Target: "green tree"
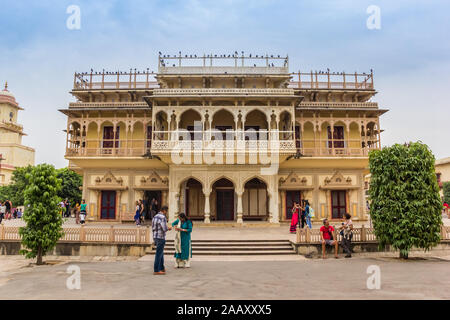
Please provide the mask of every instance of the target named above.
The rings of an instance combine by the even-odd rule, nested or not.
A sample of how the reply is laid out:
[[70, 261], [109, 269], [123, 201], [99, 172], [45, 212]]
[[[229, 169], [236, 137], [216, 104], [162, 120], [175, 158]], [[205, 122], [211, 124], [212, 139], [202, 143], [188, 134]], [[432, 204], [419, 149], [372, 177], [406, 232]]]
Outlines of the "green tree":
[[402, 145], [398, 144], [378, 150], [371, 151], [369, 155], [369, 165], [371, 173], [369, 196], [371, 201], [370, 212], [376, 236], [382, 249], [388, 244], [400, 251], [400, 257], [406, 259], [411, 248], [416, 247], [428, 250], [440, 241], [440, 227], [442, 223], [441, 212], [442, 206], [434, 166], [435, 158], [427, 146], [419, 142]]
[[9, 185], [0, 187], [0, 200], [4, 201], [8, 199], [12, 202], [13, 206], [22, 206], [24, 203], [24, 193], [26, 186], [27, 188], [28, 182], [26, 176], [27, 173], [30, 173], [34, 166], [28, 165], [29, 166], [16, 168], [12, 173], [11, 182]]
[[2, 202], [8, 199], [11, 199], [12, 197], [12, 192], [11, 187], [10, 185], [6, 185], [4, 186], [0, 186], [0, 201], [2, 201]]
[[82, 185], [82, 176], [73, 171], [67, 168], [62, 168], [57, 170], [57, 177], [62, 180], [62, 188], [58, 194], [63, 200], [67, 198], [71, 204], [72, 208], [76, 203], [80, 203], [82, 194], [80, 188]]
[[443, 183], [443, 193], [444, 197], [443, 201], [448, 204], [450, 204], [450, 181]]
[[24, 192], [28, 184], [28, 180], [26, 176], [29, 173], [33, 170], [33, 166], [29, 165], [25, 167], [16, 168], [13, 172], [10, 186], [11, 190], [11, 194], [10, 199], [14, 207], [15, 206], [20, 206], [24, 205]]
[[19, 229], [19, 233], [22, 238], [22, 245], [26, 248], [19, 252], [29, 258], [33, 258], [37, 257], [37, 264], [42, 265], [42, 258], [48, 251], [53, 249], [58, 241], [63, 235], [62, 225], [63, 221], [58, 208], [58, 204], [60, 201], [58, 194], [61, 188], [61, 180], [57, 178], [56, 170], [52, 165], [46, 164], [42, 164], [33, 168], [30, 173], [26, 174], [28, 185], [24, 193], [26, 212], [25, 210], [24, 219], [26, 226]]

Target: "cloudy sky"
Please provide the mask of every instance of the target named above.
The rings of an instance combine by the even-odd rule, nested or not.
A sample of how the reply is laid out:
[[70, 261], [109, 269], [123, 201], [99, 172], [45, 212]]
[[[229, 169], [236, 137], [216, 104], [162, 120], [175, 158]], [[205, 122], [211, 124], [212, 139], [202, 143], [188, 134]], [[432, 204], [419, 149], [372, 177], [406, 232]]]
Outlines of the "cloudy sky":
[[[25, 109], [18, 117], [29, 136], [24, 137], [24, 144], [36, 148], [36, 163], [48, 162], [60, 168], [68, 164], [64, 158], [66, 117], [57, 110], [68, 106], [75, 99], [68, 93], [72, 89], [74, 72], [97, 70], [128, 70], [132, 68], [157, 70], [157, 51], [169, 54], [184, 53], [189, 54], [245, 52], [249, 53], [289, 55], [291, 71], [304, 70], [325, 70], [353, 72], [369, 72], [373, 68], [377, 94], [374, 99], [382, 107], [390, 110], [381, 119], [383, 145], [420, 140], [429, 145], [437, 159], [450, 156], [450, 110], [448, 94], [450, 90], [450, 20], [448, 16], [450, 5], [449, 1], [375, 1], [341, 1], [203, 0], [162, 0], [92, 1], [58, 0], [50, 1], [0, 0], [0, 83], [8, 81], [10, 90]], [[65, 24], [70, 15], [66, 11], [71, 4], [79, 6], [81, 13], [81, 29], [69, 30]], [[380, 7], [381, 29], [367, 28], [367, 8], [372, 5]]]

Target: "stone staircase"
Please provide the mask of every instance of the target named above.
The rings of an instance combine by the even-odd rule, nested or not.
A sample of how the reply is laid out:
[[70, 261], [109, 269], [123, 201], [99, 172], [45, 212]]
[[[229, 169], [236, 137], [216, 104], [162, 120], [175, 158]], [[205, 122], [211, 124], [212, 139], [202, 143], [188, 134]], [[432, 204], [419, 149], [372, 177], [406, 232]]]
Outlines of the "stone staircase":
[[[297, 253], [289, 240], [192, 240], [192, 252], [193, 256], [198, 255], [245, 255], [249, 256], [262, 255], [292, 255]], [[167, 240], [164, 251], [165, 255], [174, 255], [175, 251], [174, 246], [174, 240]], [[155, 248], [152, 244], [152, 248], [145, 253], [149, 254], [155, 254]]]

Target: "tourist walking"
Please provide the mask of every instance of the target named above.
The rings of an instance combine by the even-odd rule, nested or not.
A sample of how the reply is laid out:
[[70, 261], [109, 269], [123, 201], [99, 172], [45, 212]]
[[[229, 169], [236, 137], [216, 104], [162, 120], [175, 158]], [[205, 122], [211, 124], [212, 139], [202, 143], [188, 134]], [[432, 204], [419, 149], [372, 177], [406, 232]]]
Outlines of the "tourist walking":
[[337, 260], [338, 256], [338, 243], [336, 239], [335, 241], [333, 234], [334, 230], [333, 226], [330, 226], [329, 223], [328, 219], [325, 218], [323, 221], [323, 225], [320, 229], [320, 233], [322, 245], [322, 258], [324, 259], [326, 258], [325, 254], [325, 250], [327, 245], [330, 246], [335, 247], [335, 257]]
[[351, 243], [353, 232], [353, 224], [351, 219], [351, 215], [349, 213], [345, 213], [344, 218], [345, 216], [345, 222], [343, 222], [341, 227], [340, 228], [339, 227], [341, 236], [342, 236], [341, 245], [343, 249], [346, 254], [345, 258], [351, 258]]
[[6, 216], [5, 214], [5, 219], [10, 220], [11, 218], [11, 213], [12, 203], [8, 200], [6, 200], [5, 203], [5, 207], [6, 207], [5, 212]]
[[145, 222], [145, 215], [143, 201], [142, 199], [139, 200], [140, 212], [140, 218], [141, 224], [144, 224]]
[[147, 198], [148, 197], [144, 197], [143, 202], [143, 215], [145, 220], [149, 220], [150, 218], [149, 202]]
[[302, 205], [300, 207], [300, 211], [299, 209], [300, 214], [299, 219], [300, 219], [299, 224], [300, 226], [300, 221], [302, 230], [306, 224], [306, 215], [305, 204], [305, 200], [302, 200]]
[[175, 249], [175, 253], [174, 257], [176, 258], [175, 267], [177, 268], [190, 267], [190, 260], [189, 260], [192, 256], [191, 239], [191, 235], [193, 224], [184, 213], [180, 213], [177, 220], [172, 223], [172, 226], [175, 227], [176, 233], [174, 243]]
[[71, 215], [71, 211], [70, 213], [71, 208], [70, 207], [70, 203], [68, 199], [66, 198], [65, 202], [66, 212], [66, 217], [70, 217]]
[[154, 265], [154, 275], [165, 275], [164, 258], [164, 251], [166, 232], [172, 229], [170, 226], [167, 226], [167, 220], [166, 215], [168, 210], [168, 206], [163, 206], [158, 214], [156, 214], [152, 221], [152, 233], [155, 245], [156, 245], [156, 249]]
[[75, 211], [75, 220], [76, 224], [79, 224], [80, 216], [80, 204], [77, 202], [74, 209]]
[[158, 202], [154, 197], [151, 202], [151, 219], [153, 219], [153, 217], [157, 214], [158, 210]]
[[312, 229], [311, 216], [312, 218], [311, 212], [311, 208], [308, 200], [305, 200], [305, 217], [307, 226], [311, 229]]
[[80, 206], [80, 224], [84, 224], [85, 222], [86, 217], [87, 213], [87, 203], [86, 205], [84, 198]]
[[141, 224], [141, 208], [138, 200], [137, 202], [136, 200], [135, 205], [136, 203], [135, 210], [135, 214], [134, 219], [137, 226], [140, 226]]
[[297, 202], [294, 201], [292, 209], [292, 215], [290, 229], [290, 233], [295, 233], [299, 219], [299, 212], [300, 208]]
[[6, 211], [6, 207], [4, 203], [5, 202], [0, 202], [0, 225], [5, 216]]

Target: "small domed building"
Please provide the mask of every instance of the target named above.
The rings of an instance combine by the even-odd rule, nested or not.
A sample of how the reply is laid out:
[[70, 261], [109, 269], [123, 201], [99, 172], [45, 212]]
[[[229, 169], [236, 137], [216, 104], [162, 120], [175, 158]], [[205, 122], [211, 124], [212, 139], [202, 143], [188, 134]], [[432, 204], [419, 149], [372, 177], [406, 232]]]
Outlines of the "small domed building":
[[22, 137], [26, 135], [23, 131], [23, 126], [17, 122], [19, 110], [24, 110], [17, 102], [13, 94], [9, 92], [7, 83], [5, 83], [5, 87], [0, 93], [0, 185], [8, 185], [11, 181], [12, 172], [18, 167], [23, 167], [29, 165], [34, 165], [35, 157], [35, 151], [33, 148], [22, 145]]

